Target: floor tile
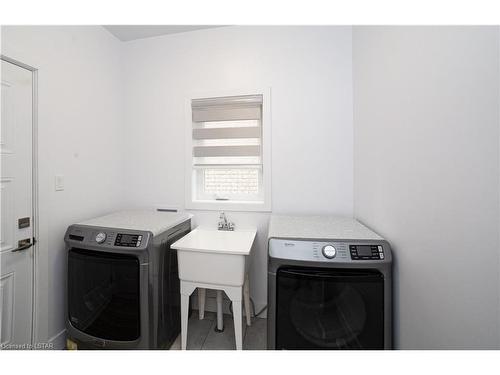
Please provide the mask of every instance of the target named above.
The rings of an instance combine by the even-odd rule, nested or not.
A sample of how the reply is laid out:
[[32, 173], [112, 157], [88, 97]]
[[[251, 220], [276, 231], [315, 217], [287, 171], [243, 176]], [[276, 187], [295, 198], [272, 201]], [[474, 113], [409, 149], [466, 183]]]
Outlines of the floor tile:
[[249, 327], [247, 327], [245, 337], [243, 343], [243, 350], [267, 350], [267, 319], [257, 318], [252, 318], [252, 325]]
[[[188, 341], [187, 346], [188, 350], [235, 350], [235, 344], [233, 319], [231, 315], [224, 314], [224, 332], [220, 333], [215, 332], [216, 322], [216, 313], [212, 312], [205, 312], [205, 319], [200, 321], [198, 318], [198, 311], [193, 311], [188, 323]], [[242, 319], [243, 337], [243, 350], [266, 350], [267, 346], [267, 320], [259, 318], [252, 318], [252, 325], [247, 328], [245, 319]], [[180, 350], [180, 334], [171, 346], [170, 350]]]
[[170, 348], [170, 350], [180, 350], [181, 348], [181, 335], [179, 334], [176, 339], [173, 343]]
[[[188, 322], [188, 329], [187, 350], [200, 350], [204, 342], [207, 337], [210, 330], [213, 329], [215, 318], [216, 320], [216, 314], [212, 312], [205, 312], [205, 316], [203, 320], [199, 320], [198, 315], [198, 311], [193, 311], [193, 312]], [[180, 334], [171, 346], [170, 350], [181, 350], [181, 339]]]
[[188, 329], [187, 350], [201, 350], [204, 343], [210, 331], [213, 331], [214, 322], [215, 318], [215, 314], [205, 313], [205, 316], [203, 320], [199, 320], [198, 315], [196, 310], [192, 315], [188, 323]]
[[[202, 347], [203, 350], [233, 350], [236, 348], [235, 344], [235, 340], [233, 318], [231, 315], [227, 315], [225, 314], [223, 318], [224, 326], [224, 331], [220, 333], [215, 332], [214, 329], [216, 325], [216, 321], [215, 320], [213, 326], [210, 330]], [[246, 324], [244, 319], [242, 319], [242, 335], [244, 338], [246, 329]]]

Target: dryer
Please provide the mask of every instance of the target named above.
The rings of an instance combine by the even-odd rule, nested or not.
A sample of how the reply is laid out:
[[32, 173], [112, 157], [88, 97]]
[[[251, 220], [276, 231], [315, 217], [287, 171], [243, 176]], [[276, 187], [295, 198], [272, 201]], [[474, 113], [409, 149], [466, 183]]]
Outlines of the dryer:
[[178, 274], [177, 252], [169, 246], [191, 230], [191, 215], [183, 213], [163, 212], [152, 210], [130, 210], [118, 212], [71, 225], [67, 230], [65, 237], [67, 256], [67, 316], [66, 323], [68, 338], [68, 346], [86, 349], [151, 349], [168, 348], [180, 333], [180, 286]]
[[268, 318], [267, 339], [268, 349], [392, 349], [392, 254], [389, 242], [354, 219], [322, 216], [272, 216], [269, 224], [268, 259]]

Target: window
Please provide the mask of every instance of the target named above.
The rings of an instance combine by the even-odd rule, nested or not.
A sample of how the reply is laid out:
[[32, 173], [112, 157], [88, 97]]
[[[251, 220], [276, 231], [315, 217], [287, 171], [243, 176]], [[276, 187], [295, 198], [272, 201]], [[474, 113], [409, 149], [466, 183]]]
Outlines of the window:
[[268, 152], [268, 126], [268, 99], [266, 93], [240, 95], [200, 97], [189, 100], [188, 147], [188, 171], [186, 180], [187, 196], [187, 208], [249, 210], [270, 210], [270, 194]]

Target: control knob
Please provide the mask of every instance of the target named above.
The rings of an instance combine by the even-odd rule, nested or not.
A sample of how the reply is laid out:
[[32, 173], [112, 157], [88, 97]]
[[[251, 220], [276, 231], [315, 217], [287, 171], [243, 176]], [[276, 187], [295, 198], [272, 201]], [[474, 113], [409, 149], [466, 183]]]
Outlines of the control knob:
[[100, 244], [104, 242], [106, 239], [106, 234], [104, 232], [100, 232], [96, 235], [95, 240], [96, 242]]
[[336, 254], [336, 250], [334, 246], [330, 245], [325, 245], [322, 249], [322, 253], [327, 259], [331, 259], [335, 258]]

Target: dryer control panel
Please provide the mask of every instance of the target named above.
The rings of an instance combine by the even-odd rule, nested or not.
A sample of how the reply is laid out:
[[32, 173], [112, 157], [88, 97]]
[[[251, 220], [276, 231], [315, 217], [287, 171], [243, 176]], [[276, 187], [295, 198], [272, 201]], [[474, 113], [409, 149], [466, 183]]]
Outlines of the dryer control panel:
[[386, 261], [386, 256], [385, 245], [374, 241], [373, 244], [367, 243], [361, 243], [354, 241], [332, 241], [294, 240], [276, 239], [274, 238], [269, 241], [269, 256], [275, 258], [304, 261], [343, 263], [350, 262], [373, 261]]

